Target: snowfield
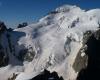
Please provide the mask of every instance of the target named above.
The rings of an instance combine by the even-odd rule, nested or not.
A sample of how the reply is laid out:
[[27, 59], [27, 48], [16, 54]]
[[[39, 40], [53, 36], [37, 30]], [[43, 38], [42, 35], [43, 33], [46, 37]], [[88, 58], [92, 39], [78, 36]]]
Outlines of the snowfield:
[[[83, 33], [84, 33], [89, 30], [96, 31], [98, 28], [100, 24], [100, 9], [95, 9], [87, 11], [83, 10], [76, 6], [66, 5], [65, 5], [56, 9], [54, 12], [50, 13], [46, 16], [39, 20], [39, 22], [32, 24], [23, 28], [19, 28], [10, 33], [11, 37], [12, 44], [14, 45], [15, 49], [15, 54], [18, 55], [18, 54], [21, 49], [29, 49], [30, 51], [33, 50], [34, 52], [34, 57], [32, 61], [23, 61], [23, 63], [17, 60], [11, 53], [8, 48], [8, 53], [10, 58], [9, 65], [4, 67], [1, 67], [0, 70], [0, 80], [6, 80], [10, 77], [11, 77], [13, 73], [19, 74], [18, 75], [15, 80], [29, 80], [37, 75], [45, 69], [46, 69], [52, 72], [55, 71], [59, 74], [58, 75], [63, 77], [64, 79], [65, 80], [75, 80], [77, 76], [78, 73], [76, 72], [75, 71], [72, 66], [79, 51], [83, 44], [82, 45], [83, 37]], [[6, 39], [4, 36], [6, 34], [4, 34], [2, 40], [2, 45], [4, 45], [4, 48], [8, 46], [8, 44]]]

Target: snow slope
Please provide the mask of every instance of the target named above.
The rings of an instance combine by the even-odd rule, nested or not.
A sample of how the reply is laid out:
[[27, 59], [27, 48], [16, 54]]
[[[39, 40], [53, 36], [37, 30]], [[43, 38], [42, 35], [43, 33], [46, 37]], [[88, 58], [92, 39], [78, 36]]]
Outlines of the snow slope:
[[[26, 27], [22, 28], [15, 29], [12, 33], [10, 33], [12, 37], [12, 43], [15, 47], [15, 54], [19, 54], [19, 51], [22, 49], [28, 49], [32, 48], [32, 49], [34, 52], [34, 56], [32, 61], [23, 61], [23, 64], [21, 65], [20, 61], [18, 61], [14, 58], [10, 56], [12, 60], [11, 60], [9, 65], [5, 67], [1, 67], [0, 70], [0, 80], [5, 80], [9, 77], [14, 73], [17, 73], [18, 75], [16, 79], [17, 80], [28, 80], [32, 78], [41, 72], [45, 69], [47, 69], [51, 71], [51, 72], [54, 71], [58, 72], [59, 76], [61, 76], [65, 79], [63, 80], [75, 80], [75, 79], [77, 76], [77, 71], [76, 73], [72, 66], [75, 60], [75, 58], [78, 52], [82, 46], [83, 33], [84, 33], [89, 30], [90, 30], [94, 31], [98, 29], [100, 21], [100, 9], [95, 9], [87, 11], [83, 10], [76, 6], [66, 5], [65, 5], [58, 8], [54, 11], [50, 13], [46, 16], [39, 20], [39, 22], [32, 24]], [[4, 78], [1, 76], [5, 74], [7, 76]], [[15, 65], [11, 65], [12, 63], [16, 63]], [[4, 43], [6, 42], [5, 40]], [[16, 62], [13, 62], [14, 61]]]

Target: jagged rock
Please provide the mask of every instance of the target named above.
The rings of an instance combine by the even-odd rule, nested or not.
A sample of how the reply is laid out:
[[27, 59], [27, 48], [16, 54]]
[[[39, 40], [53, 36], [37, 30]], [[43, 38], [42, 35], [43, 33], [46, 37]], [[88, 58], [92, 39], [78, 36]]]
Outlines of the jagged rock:
[[13, 30], [14, 29], [11, 28], [7, 29], [7, 31], [12, 32]]
[[15, 80], [18, 74], [13, 73], [12, 77], [10, 78], [7, 79], [9, 80]]
[[83, 43], [82, 41], [83, 46], [82, 47], [79, 51], [74, 62], [73, 67], [76, 72], [80, 72], [81, 69], [85, 69], [87, 67], [88, 61], [88, 56], [85, 52], [87, 49], [87, 45], [86, 44], [88, 40], [92, 34], [92, 31], [86, 31], [84, 34], [83, 39]]
[[32, 79], [30, 80], [63, 80], [63, 77], [59, 77], [57, 73], [56, 71], [55, 73], [55, 71], [51, 73], [47, 70], [44, 70], [43, 72]]
[[17, 28], [20, 28], [25, 27], [29, 24], [26, 22], [21, 23], [23, 24], [19, 24]]
[[87, 47], [86, 51], [85, 49], [85, 54], [87, 55], [88, 59], [87, 61], [88, 63], [86, 68], [82, 68], [79, 73], [77, 79], [78, 80], [99, 80], [100, 78], [99, 74], [100, 72], [100, 30], [95, 31], [97, 32], [92, 33], [92, 34], [88, 39], [86, 43]]
[[0, 67], [7, 66], [9, 61], [9, 58], [7, 54], [5, 54], [3, 48], [1, 44], [0, 47]]
[[0, 33], [5, 32], [3, 31], [7, 30], [6, 25], [2, 22], [0, 22]]
[[22, 61], [26, 61], [31, 62], [33, 59], [35, 55], [35, 50], [34, 52], [33, 48], [29, 48], [31, 49], [24, 49], [20, 50], [19, 55], [18, 54], [17, 58]]
[[27, 54], [28, 50], [27, 49], [24, 49], [20, 50], [18, 57], [17, 55], [18, 60], [24, 61], [25, 55]]

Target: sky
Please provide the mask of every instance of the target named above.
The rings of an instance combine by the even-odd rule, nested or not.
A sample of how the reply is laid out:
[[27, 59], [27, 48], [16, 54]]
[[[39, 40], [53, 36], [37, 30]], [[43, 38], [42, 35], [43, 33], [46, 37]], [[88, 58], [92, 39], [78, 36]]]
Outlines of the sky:
[[87, 10], [96, 8], [100, 8], [100, 0], [0, 0], [0, 20], [5, 22], [5, 23], [8, 27], [12, 27], [13, 28], [17, 27], [18, 24], [24, 22], [28, 22], [30, 24], [37, 21], [51, 11], [56, 9], [58, 7], [66, 4], [71, 5], [76, 5], [83, 9]]

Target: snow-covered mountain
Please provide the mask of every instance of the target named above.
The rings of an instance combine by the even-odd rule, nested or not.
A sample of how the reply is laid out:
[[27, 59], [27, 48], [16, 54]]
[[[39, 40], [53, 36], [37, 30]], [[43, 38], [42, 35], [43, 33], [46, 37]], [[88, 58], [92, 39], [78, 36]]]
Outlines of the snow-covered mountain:
[[[63, 5], [65, 6], [62, 6], [53, 11], [46, 16], [39, 20], [38, 22], [22, 28], [18, 28], [13, 30], [14, 31], [10, 31], [6, 29], [5, 28], [2, 32], [2, 28], [0, 28], [0, 80], [10, 80], [10, 78], [14, 75], [16, 76], [14, 80], [30, 80], [42, 72], [46, 69], [51, 72], [56, 71], [60, 77], [61, 75], [64, 80], [76, 80], [76, 79], [78, 75], [81, 70], [86, 68], [88, 64], [88, 56], [85, 51], [87, 50], [87, 46], [86, 44], [88, 41], [89, 37], [95, 34], [99, 30], [100, 24], [100, 9], [94, 9], [86, 11], [79, 8], [80, 7], [68, 5]], [[52, 80], [50, 79], [49, 79], [47, 80]]]

